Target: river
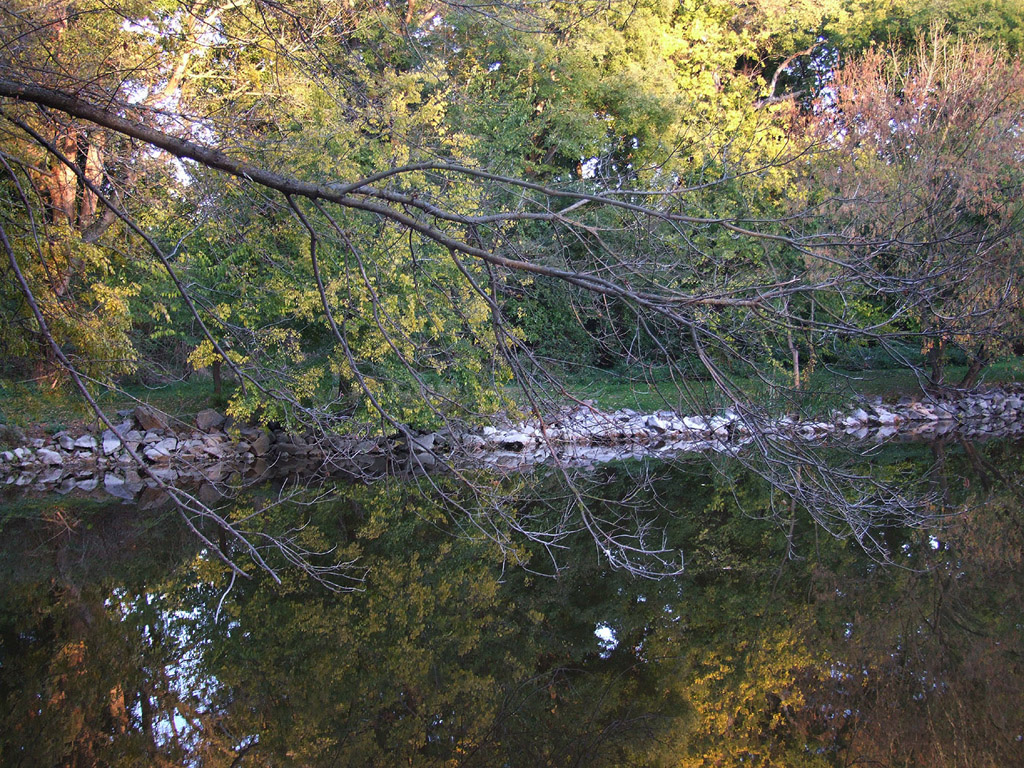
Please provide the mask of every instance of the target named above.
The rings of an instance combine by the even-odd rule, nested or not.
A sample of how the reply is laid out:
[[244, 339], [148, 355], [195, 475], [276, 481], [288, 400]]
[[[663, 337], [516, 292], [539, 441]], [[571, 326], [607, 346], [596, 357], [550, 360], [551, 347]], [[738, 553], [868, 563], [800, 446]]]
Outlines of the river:
[[[221, 511], [255, 540], [285, 535], [331, 575], [321, 581], [290, 565], [279, 549], [264, 552], [280, 583], [229, 542], [219, 542], [250, 576], [237, 576], [187, 529], [175, 509], [139, 505], [96, 494], [34, 495], [8, 489], [0, 515], [0, 764], [16, 766], [184, 765], [491, 766], [1008, 766], [1024, 764], [1024, 526], [1024, 443], [1007, 441], [972, 443], [949, 436], [937, 442], [882, 446], [844, 466], [888, 483], [906, 483], [922, 501], [913, 513], [854, 520], [843, 510], [803, 509], [729, 456], [611, 463], [564, 473], [541, 467], [524, 474], [477, 474], [472, 490], [440, 476], [306, 487], [280, 482], [241, 490]], [[646, 555], [628, 548], [642, 540]]]

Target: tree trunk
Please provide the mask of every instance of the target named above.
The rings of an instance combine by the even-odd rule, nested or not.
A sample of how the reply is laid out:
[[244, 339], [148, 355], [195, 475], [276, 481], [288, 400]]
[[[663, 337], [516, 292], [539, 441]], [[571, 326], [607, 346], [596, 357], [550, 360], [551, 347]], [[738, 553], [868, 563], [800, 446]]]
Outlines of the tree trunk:
[[937, 388], [941, 388], [944, 384], [944, 372], [945, 342], [944, 338], [940, 335], [932, 341], [928, 349], [927, 355], [927, 359], [930, 366], [930, 383]]
[[211, 368], [212, 372], [214, 389], [214, 397], [222, 395], [222, 361], [218, 359], [213, 361]]
[[975, 354], [972, 358], [966, 373], [958, 386], [962, 389], [969, 389], [976, 386], [980, 375], [982, 371], [987, 365], [989, 361], [988, 353], [985, 344], [981, 344]]

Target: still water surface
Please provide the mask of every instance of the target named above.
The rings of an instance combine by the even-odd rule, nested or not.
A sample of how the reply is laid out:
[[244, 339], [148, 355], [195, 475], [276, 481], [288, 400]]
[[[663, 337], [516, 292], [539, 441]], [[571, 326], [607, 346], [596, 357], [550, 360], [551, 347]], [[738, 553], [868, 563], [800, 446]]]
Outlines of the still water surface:
[[[480, 480], [510, 497], [502, 521], [453, 515], [425, 485], [398, 480], [309, 491], [280, 504], [281, 487], [252, 489], [232, 502], [236, 518], [258, 510], [263, 532], [281, 532], [302, 523], [301, 541], [314, 548], [334, 548], [330, 558], [353, 562], [351, 591], [332, 592], [284, 566], [281, 585], [253, 569], [252, 579], [238, 579], [196, 542], [172, 511], [144, 510], [110, 499], [8, 498], [0, 522], [0, 764], [15, 766], [173, 765], [492, 766], [1011, 766], [1024, 764], [1024, 527], [1024, 444], [1005, 442], [971, 445], [950, 439], [943, 443], [891, 447], [871, 458], [873, 470], [895, 477], [914, 475], [933, 495], [930, 521], [916, 528], [889, 521], [873, 534], [873, 550], [831, 535], [806, 514], [781, 515], [766, 484], [738, 467], [712, 467], [704, 462], [605, 465], [573, 477], [600, 516], [624, 500], [685, 557], [681, 576], [644, 580], [614, 567], [584, 528], [551, 551], [512, 533], [516, 521], [559, 515], [569, 488], [556, 472]], [[471, 516], [473, 496], [461, 498]]]

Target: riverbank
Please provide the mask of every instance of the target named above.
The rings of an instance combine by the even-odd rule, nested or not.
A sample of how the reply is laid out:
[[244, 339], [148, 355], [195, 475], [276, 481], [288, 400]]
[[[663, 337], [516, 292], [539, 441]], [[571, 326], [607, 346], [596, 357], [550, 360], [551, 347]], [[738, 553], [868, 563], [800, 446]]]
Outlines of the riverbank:
[[[969, 438], [1024, 437], [1024, 395], [1020, 387], [928, 399], [904, 399], [896, 403], [884, 403], [879, 399], [861, 400], [824, 418], [801, 420], [788, 416], [769, 418], [751, 411], [727, 410], [715, 415], [683, 415], [663, 410], [645, 414], [627, 408], [604, 412], [588, 401], [535, 420], [490, 425], [458, 433], [443, 431], [401, 439], [302, 435], [236, 424], [211, 408], [199, 412], [191, 425], [181, 426], [146, 404], [119, 412], [115, 430], [74, 434], [64, 430], [46, 438], [26, 438], [24, 444], [0, 453], [0, 481], [2, 485], [61, 492], [103, 490], [119, 498], [133, 499], [158, 480], [168, 483], [230, 484], [274, 474], [378, 476], [390, 472], [429, 470], [441, 462], [463, 465], [469, 463], [511, 470], [551, 461], [582, 465], [634, 458], [667, 457], [682, 453], [717, 452], [739, 453], [754, 439], [880, 443], [891, 439], [927, 439], [954, 432]], [[140, 455], [146, 466], [137, 466], [131, 454]]]

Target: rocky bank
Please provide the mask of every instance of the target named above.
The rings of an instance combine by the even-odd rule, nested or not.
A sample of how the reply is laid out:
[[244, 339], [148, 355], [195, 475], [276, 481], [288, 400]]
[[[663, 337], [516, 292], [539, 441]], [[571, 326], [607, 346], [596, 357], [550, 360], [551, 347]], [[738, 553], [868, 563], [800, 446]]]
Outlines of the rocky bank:
[[[709, 451], [738, 453], [757, 434], [775, 440], [874, 442], [896, 439], [925, 439], [952, 432], [975, 438], [1024, 436], [1024, 395], [1018, 390], [1001, 389], [941, 399], [905, 400], [895, 404], [864, 400], [823, 420], [798, 420], [787, 416], [767, 421], [733, 411], [712, 415], [681, 415], [668, 411], [645, 414], [626, 409], [605, 413], [588, 402], [538, 420], [489, 426], [458, 434], [446, 431], [415, 437], [410, 441], [329, 436], [319, 439], [278, 430], [236, 425], [214, 410], [203, 410], [189, 427], [173, 426], [162, 414], [145, 405], [117, 414], [122, 421], [113, 429], [97, 434], [58, 433], [49, 438], [36, 438], [0, 454], [0, 484], [44, 491], [102, 490], [121, 499], [134, 499], [160, 480], [214, 485], [281, 474], [381, 474], [388, 471], [421, 471], [433, 467], [440, 456], [459, 464], [470, 462], [513, 470], [555, 459], [577, 465], [621, 459]], [[137, 467], [126, 447], [142, 457], [147, 467]], [[206, 492], [211, 501], [220, 491]]]

